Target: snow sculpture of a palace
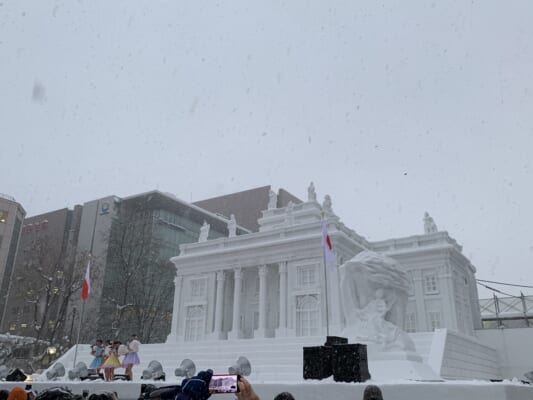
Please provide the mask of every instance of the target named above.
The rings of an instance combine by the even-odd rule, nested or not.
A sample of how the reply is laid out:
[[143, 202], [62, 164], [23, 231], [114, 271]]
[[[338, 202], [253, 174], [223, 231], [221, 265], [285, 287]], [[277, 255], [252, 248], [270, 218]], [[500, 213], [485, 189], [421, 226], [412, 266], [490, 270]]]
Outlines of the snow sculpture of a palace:
[[[276, 208], [273, 198], [259, 220], [259, 232], [181, 245], [179, 255], [171, 259], [177, 270], [171, 332], [166, 343], [181, 346], [186, 343], [217, 340], [230, 341], [245, 339], [286, 338], [324, 338], [327, 333], [365, 341], [357, 332], [378, 326], [375, 343], [379, 344], [379, 351], [396, 351], [396, 359], [427, 362], [441, 376], [497, 377], [497, 369], [469, 372], [469, 366], [458, 372], [454, 366], [447, 367], [446, 349], [465, 347], [480, 354], [469, 356], [473, 364], [479, 359], [490, 360], [485, 363], [490, 365], [495, 356], [492, 349], [477, 345], [473, 331], [480, 323], [474, 267], [462, 253], [462, 248], [445, 232], [439, 230], [427, 213], [424, 220], [424, 234], [376, 242], [370, 242], [343, 224], [333, 210], [331, 197], [326, 194], [323, 205], [317, 202], [315, 189], [312, 184], [308, 190], [308, 201], [299, 204], [289, 203], [285, 208]], [[322, 232], [322, 217], [327, 218], [327, 227], [335, 253], [335, 266], [326, 268], [323, 261]], [[376, 260], [380, 262], [379, 271], [371, 271]], [[373, 319], [361, 326], [361, 318]], [[384, 270], [389, 275], [380, 277]], [[403, 331], [412, 332], [410, 337]]]

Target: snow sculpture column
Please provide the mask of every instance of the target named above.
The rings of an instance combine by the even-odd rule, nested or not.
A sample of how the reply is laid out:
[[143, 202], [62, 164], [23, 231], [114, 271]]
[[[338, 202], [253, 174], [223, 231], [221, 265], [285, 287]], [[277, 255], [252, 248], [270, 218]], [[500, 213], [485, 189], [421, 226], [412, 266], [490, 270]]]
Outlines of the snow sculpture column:
[[222, 339], [222, 330], [223, 310], [224, 288], [225, 275], [224, 271], [218, 271], [216, 275], [217, 286], [216, 289], [217, 290], [216, 295], [215, 313], [214, 338], [217, 339]]
[[174, 281], [175, 286], [175, 290], [173, 306], [173, 311], [171, 327], [171, 331], [167, 339], [167, 343], [173, 343], [177, 342], [178, 338], [179, 312], [181, 292], [181, 288], [183, 279], [183, 276], [179, 275], [176, 275]]
[[259, 321], [258, 328], [255, 332], [254, 338], [255, 337], [259, 338], [266, 337], [265, 333], [266, 327], [266, 313], [267, 307], [266, 288], [267, 266], [265, 265], [260, 266], [258, 271], [259, 277]]
[[279, 326], [276, 332], [276, 336], [287, 336], [286, 328], [287, 330], [287, 262], [280, 262], [279, 265], [280, 298], [279, 301]]
[[242, 284], [242, 272], [241, 268], [234, 268], [234, 282], [233, 313], [232, 330], [228, 334], [229, 339], [236, 339], [240, 338], [240, 305], [241, 299], [240, 299]]

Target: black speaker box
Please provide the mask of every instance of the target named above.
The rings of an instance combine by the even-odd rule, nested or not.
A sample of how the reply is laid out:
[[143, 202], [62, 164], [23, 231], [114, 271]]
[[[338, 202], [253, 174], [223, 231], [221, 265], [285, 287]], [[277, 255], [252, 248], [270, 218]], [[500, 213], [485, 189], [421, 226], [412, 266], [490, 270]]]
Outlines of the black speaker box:
[[303, 379], [322, 379], [327, 378], [332, 375], [332, 358], [333, 348], [328, 346], [315, 346], [311, 347], [303, 347]]
[[333, 336], [327, 336], [325, 346], [332, 346], [336, 344], [346, 344], [348, 343], [348, 339], [343, 337]]
[[333, 376], [335, 381], [339, 382], [364, 382], [371, 378], [368, 368], [367, 350], [365, 344], [337, 344], [333, 346], [332, 358]]

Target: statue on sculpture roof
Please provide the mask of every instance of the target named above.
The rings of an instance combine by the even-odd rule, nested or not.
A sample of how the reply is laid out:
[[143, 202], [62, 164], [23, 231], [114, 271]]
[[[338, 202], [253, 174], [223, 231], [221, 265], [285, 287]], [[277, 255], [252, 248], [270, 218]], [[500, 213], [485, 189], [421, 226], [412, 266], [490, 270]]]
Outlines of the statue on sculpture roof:
[[315, 183], [311, 182], [307, 190], [308, 192], [308, 202], [316, 202], [317, 198], [317, 197], [314, 184]]
[[438, 229], [436, 224], [433, 219], [429, 214], [428, 212], [425, 212], [423, 222], [424, 220], [424, 234], [429, 234], [433, 233], [438, 232]]
[[327, 213], [333, 213], [332, 207], [332, 203], [330, 195], [326, 194], [324, 198], [324, 200], [322, 206], [323, 211]]
[[237, 225], [236, 220], [234, 214], [231, 214], [230, 218], [227, 224], [228, 230], [228, 237], [235, 237], [236, 235], [236, 231]]
[[270, 190], [269, 193], [268, 209], [276, 209], [277, 207], [277, 194], [272, 190]]
[[294, 223], [294, 215], [293, 217], [294, 203], [291, 201], [289, 201], [285, 211], [286, 212], [285, 219], [285, 224], [288, 226], [292, 226]]
[[210, 224], [206, 224], [208, 223], [204, 220], [204, 222], [202, 226], [200, 228], [200, 232], [198, 242], [203, 242], [207, 241], [209, 233], [210, 228]]

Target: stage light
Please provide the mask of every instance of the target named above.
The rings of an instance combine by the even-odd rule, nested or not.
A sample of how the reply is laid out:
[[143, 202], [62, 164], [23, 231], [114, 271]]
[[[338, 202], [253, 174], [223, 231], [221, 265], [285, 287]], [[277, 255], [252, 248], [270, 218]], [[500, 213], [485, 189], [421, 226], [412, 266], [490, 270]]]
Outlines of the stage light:
[[241, 374], [239, 375], [247, 376], [251, 374], [251, 366], [250, 362], [246, 357], [242, 356], [240, 356], [237, 360], [235, 364], [234, 364], [228, 368], [228, 373], [233, 374]]
[[180, 376], [184, 377], [189, 378], [195, 375], [196, 371], [196, 367], [193, 361], [189, 359], [185, 359], [181, 362], [180, 367], [178, 367], [175, 371], [175, 376]]
[[155, 360], [152, 360], [148, 365], [147, 369], [144, 370], [142, 374], [142, 379], [165, 380], [165, 373], [161, 364], [161, 363]]
[[4, 365], [0, 365], [0, 380], [2, 380], [6, 378], [9, 373], [10, 369], [6, 366]]
[[83, 361], [82, 363], [81, 361], [76, 364], [75, 368], [71, 370], [68, 372], [68, 376], [70, 380], [81, 379], [86, 379], [89, 375], [87, 366]]
[[65, 374], [65, 369], [63, 364], [59, 362], [56, 362], [50, 370], [46, 372], [46, 376], [48, 380], [54, 380], [58, 378], [63, 377]]
[[5, 379], [7, 381], [11, 381], [22, 382], [26, 380], [28, 378], [21, 369], [17, 368], [13, 369], [11, 369]]
[[51, 346], [47, 348], [47, 354], [51, 356], [55, 355], [57, 352], [57, 348], [53, 346]]

